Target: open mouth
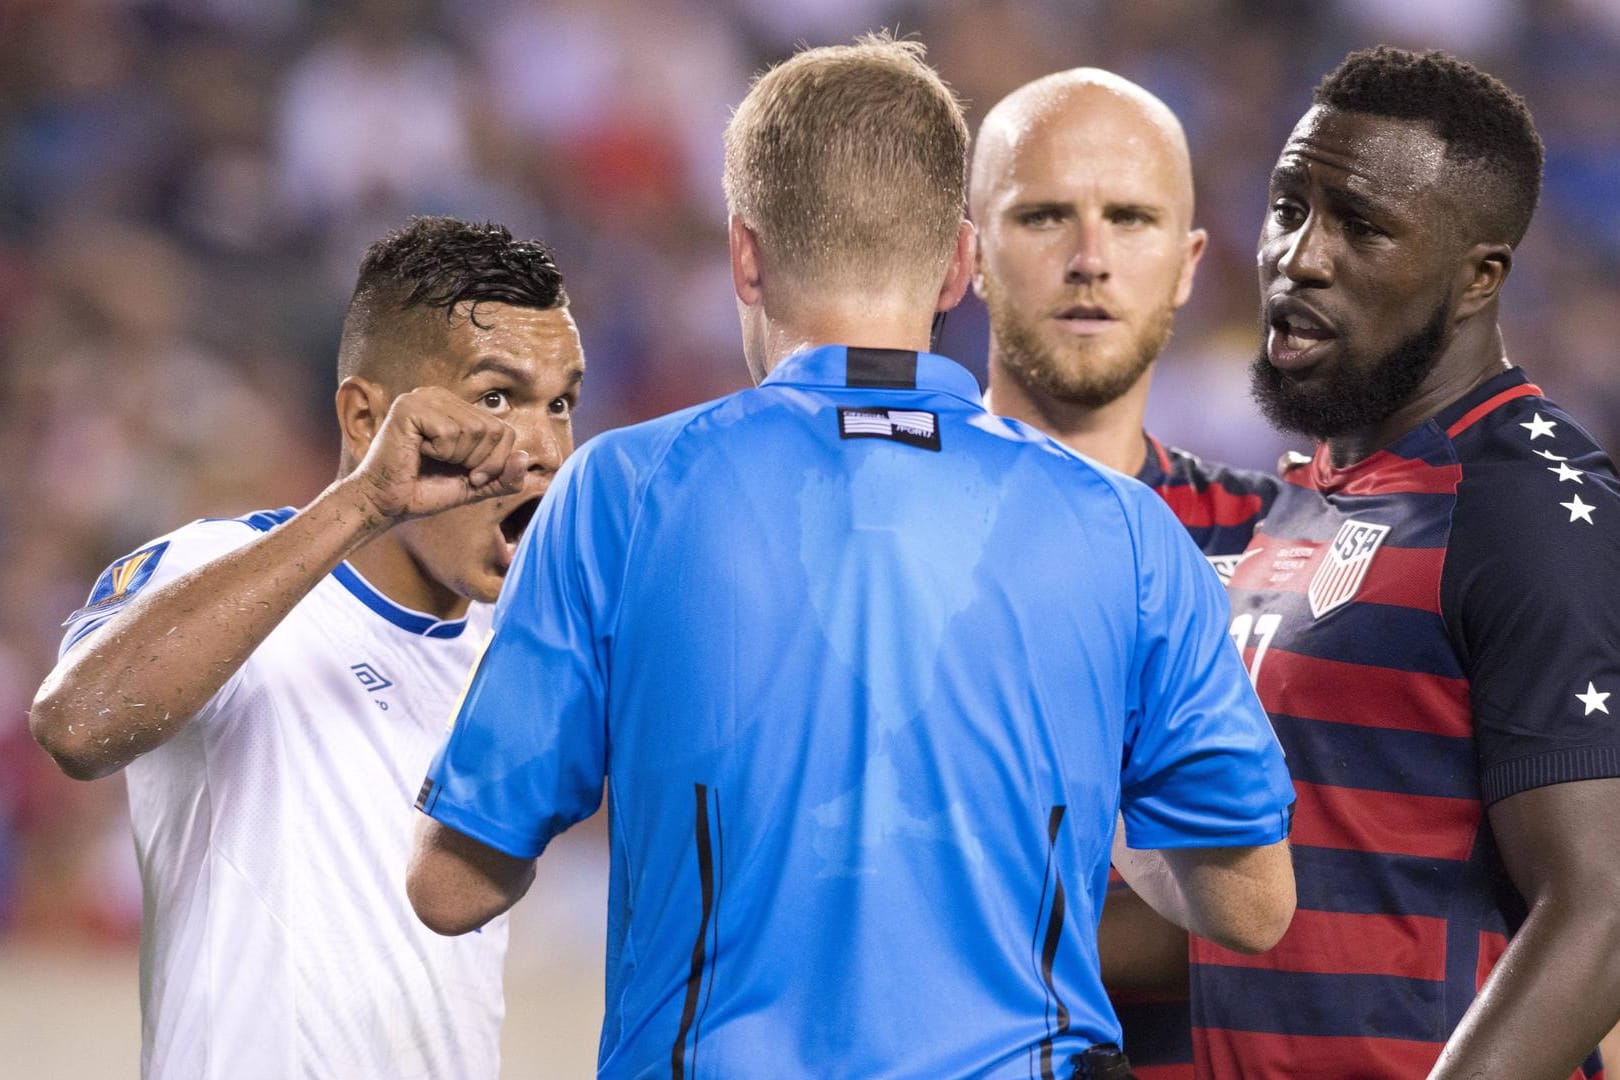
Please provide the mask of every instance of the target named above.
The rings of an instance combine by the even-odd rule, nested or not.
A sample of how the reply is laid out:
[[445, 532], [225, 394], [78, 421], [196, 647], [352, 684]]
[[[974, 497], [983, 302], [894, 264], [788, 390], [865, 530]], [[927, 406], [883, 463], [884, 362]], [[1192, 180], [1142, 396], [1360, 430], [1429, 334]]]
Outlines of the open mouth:
[[1279, 298], [1268, 305], [1268, 351], [1271, 362], [1276, 366], [1285, 370], [1297, 370], [1309, 366], [1319, 359], [1325, 344], [1337, 338], [1337, 332], [1326, 320], [1308, 306], [1292, 298]]
[[1317, 343], [1332, 339], [1336, 334], [1307, 319], [1303, 319], [1297, 316], [1284, 316], [1272, 322], [1273, 331], [1278, 334], [1284, 344], [1290, 348], [1300, 350], [1306, 349]]
[[510, 544], [516, 544], [533, 518], [540, 504], [540, 497], [535, 497], [519, 504], [499, 522], [499, 527], [503, 538]]

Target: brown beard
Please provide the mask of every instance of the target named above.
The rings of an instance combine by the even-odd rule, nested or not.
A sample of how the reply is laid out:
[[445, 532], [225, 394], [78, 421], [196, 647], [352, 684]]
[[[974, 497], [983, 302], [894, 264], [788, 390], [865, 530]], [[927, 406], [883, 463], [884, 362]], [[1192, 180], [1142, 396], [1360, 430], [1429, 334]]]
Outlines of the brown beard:
[[1073, 343], [1067, 363], [1054, 348], [1042, 341], [1032, 326], [1014, 311], [997, 285], [986, 278], [985, 299], [1000, 362], [1010, 375], [1033, 394], [1094, 410], [1110, 404], [1136, 385], [1162, 350], [1171, 335], [1174, 309], [1169, 301], [1151, 313], [1129, 345], [1127, 355], [1110, 363], [1095, 354], [1095, 344], [1080, 338]]

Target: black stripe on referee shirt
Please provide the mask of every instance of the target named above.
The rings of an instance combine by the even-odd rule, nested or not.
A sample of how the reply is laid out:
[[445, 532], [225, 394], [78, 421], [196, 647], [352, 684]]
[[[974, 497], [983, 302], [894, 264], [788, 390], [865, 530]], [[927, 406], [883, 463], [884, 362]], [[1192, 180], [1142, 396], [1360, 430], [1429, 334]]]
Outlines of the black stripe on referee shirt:
[[[695, 832], [701, 896], [701, 916], [699, 929], [693, 947], [682, 1015], [678, 1033], [672, 1049], [672, 1078], [682, 1080], [686, 1074], [686, 1043], [696, 1017], [706, 959], [706, 946], [714, 896], [714, 861], [709, 829], [708, 788], [702, 784], [695, 784]], [[693, 1050], [694, 1066], [696, 1046], [694, 1040]]]
[[858, 348], [852, 347], [846, 349], [846, 385], [850, 387], [875, 388], [915, 389], [918, 361], [916, 352], [903, 350]]
[[[1066, 898], [1060, 874], [1056, 866], [1055, 843], [1067, 807], [1060, 804], [1052, 807], [1049, 814], [1048, 831], [1049, 846], [1046, 878], [1053, 883], [1052, 896], [1041, 953], [1041, 972], [1048, 999], [1055, 1007], [1055, 1025], [1049, 1026], [1047, 1035], [1040, 1045], [1040, 1068], [1042, 1080], [1056, 1080], [1052, 1059], [1054, 1038], [1068, 1032], [1070, 1016], [1055, 987], [1052, 971], [1062, 931], [1066, 905]], [[1043, 881], [1043, 901], [1045, 890]]]

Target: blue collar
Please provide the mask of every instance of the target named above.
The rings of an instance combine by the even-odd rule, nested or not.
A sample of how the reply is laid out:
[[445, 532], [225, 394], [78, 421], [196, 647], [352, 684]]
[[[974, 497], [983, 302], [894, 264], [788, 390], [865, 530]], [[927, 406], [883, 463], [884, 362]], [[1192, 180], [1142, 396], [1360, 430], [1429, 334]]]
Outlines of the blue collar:
[[345, 560], [334, 569], [333, 576], [352, 594], [374, 612], [405, 631], [431, 638], [454, 638], [460, 635], [466, 625], [466, 617], [454, 620], [440, 620], [397, 604], [375, 589]]
[[936, 354], [897, 350], [825, 345], [794, 354], [784, 359], [766, 376], [761, 385], [779, 384], [805, 386], [873, 389], [913, 390], [948, 394], [982, 410], [984, 406], [975, 376], [954, 361]]

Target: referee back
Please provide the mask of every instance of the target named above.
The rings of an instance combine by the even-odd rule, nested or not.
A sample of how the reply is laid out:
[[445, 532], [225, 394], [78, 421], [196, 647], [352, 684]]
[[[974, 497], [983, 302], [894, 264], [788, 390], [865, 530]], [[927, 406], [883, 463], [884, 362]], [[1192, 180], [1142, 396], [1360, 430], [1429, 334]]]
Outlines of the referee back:
[[973, 230], [963, 219], [967, 132], [959, 105], [913, 44], [872, 36], [852, 46], [806, 50], [758, 79], [726, 133], [732, 267], [754, 389], [594, 439], [561, 470], [527, 535], [496, 610], [494, 633], [417, 804], [427, 814], [408, 884], [418, 915], [441, 933], [469, 931], [520, 897], [548, 840], [599, 807], [606, 780], [612, 850], [606, 1008], [598, 1075], [616, 1077], [1127, 1077], [1098, 970], [1095, 936], [1118, 814], [1152, 901], [1173, 918], [1236, 949], [1266, 948], [1286, 926], [1294, 900], [1285, 844], [1292, 790], [1276, 744], [1227, 635], [1225, 594], [1183, 529], [1152, 491], [1073, 454], [1028, 426], [988, 415], [969, 372], [927, 349], [931, 317], [959, 301], [974, 267]]

